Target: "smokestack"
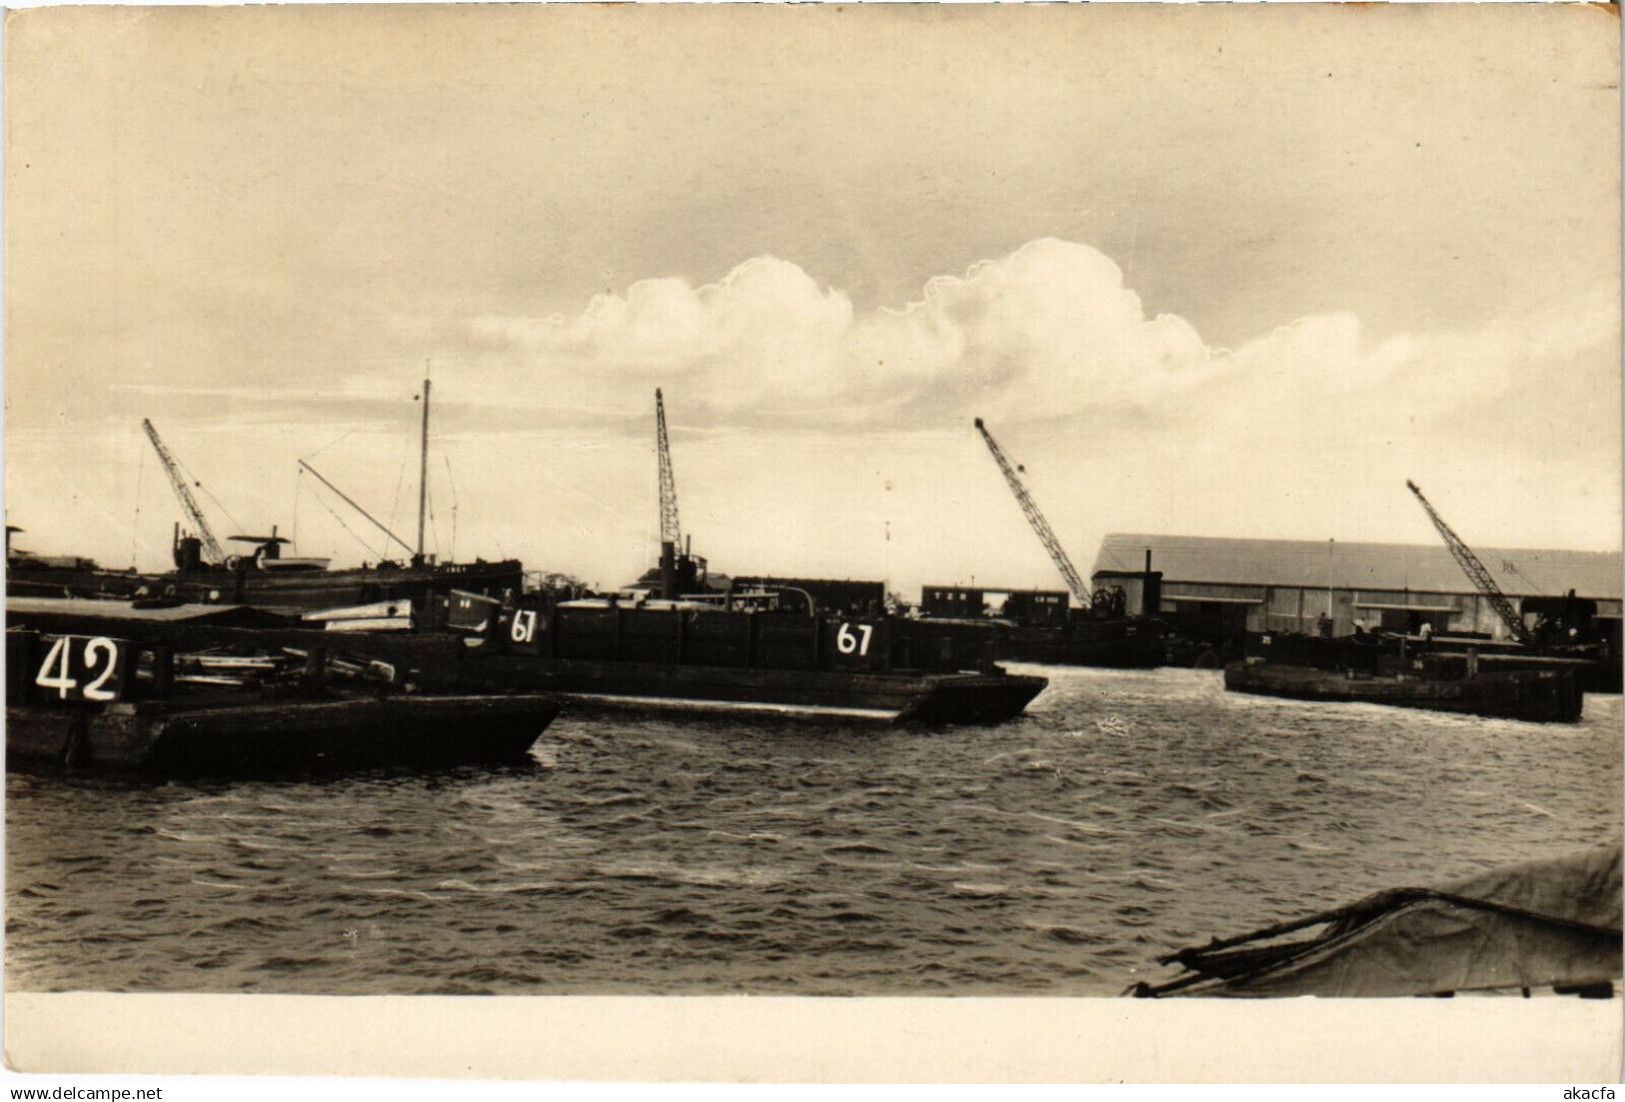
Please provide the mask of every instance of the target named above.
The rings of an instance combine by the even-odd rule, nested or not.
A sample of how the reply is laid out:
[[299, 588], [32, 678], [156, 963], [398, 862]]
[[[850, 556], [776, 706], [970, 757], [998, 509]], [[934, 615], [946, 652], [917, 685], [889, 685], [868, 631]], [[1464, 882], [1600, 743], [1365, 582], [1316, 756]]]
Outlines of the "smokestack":
[[1148, 547], [1145, 550], [1145, 568], [1143, 574], [1140, 615], [1150, 617], [1161, 613], [1161, 589], [1162, 575], [1152, 569], [1152, 549]]
[[670, 600], [676, 597], [676, 547], [674, 541], [666, 540], [661, 543], [659, 568], [660, 576], [660, 594], [663, 599]]

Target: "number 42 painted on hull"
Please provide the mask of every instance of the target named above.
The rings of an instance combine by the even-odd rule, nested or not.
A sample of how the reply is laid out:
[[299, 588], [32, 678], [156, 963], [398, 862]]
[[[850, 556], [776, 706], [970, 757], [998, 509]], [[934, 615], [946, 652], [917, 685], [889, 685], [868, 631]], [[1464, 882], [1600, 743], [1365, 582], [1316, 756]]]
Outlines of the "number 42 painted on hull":
[[49, 636], [50, 645], [33, 681], [43, 689], [54, 690], [58, 700], [82, 700], [96, 702], [111, 702], [120, 698], [126, 681], [128, 648], [125, 643], [105, 637]]

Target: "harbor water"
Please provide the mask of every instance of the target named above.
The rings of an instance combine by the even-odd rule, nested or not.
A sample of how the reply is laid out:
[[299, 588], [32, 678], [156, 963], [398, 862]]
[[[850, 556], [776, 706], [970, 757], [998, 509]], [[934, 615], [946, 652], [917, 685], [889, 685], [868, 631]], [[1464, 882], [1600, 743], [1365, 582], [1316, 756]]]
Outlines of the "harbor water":
[[1135, 981], [1163, 975], [1157, 955], [1399, 886], [1442, 884], [1485, 868], [1614, 841], [1621, 836], [1621, 705], [1619, 696], [1588, 697], [1580, 725], [1541, 725], [1360, 705], [1319, 705], [1227, 694], [1216, 671], [1039, 669], [1052, 683], [1023, 718], [997, 727], [918, 730], [777, 721], [563, 715], [536, 744], [530, 767], [297, 779], [139, 782], [8, 776], [6, 983], [11, 990], [415, 994], [1117, 995]]

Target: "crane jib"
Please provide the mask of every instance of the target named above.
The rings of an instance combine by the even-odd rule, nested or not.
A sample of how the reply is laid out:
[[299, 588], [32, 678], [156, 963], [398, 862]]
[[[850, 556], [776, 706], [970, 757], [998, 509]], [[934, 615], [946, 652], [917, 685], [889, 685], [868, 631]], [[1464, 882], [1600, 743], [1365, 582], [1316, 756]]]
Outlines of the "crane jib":
[[986, 428], [981, 419], [977, 418], [974, 425], [982, 437], [1028, 521], [1058, 569], [1072, 594], [1084, 609], [1092, 606], [1090, 596], [1080, 576], [1051, 528], [1019, 477], [1015, 468]]
[[1534, 642], [1533, 634], [1473, 551], [1450, 527], [1432, 506], [1413, 481], [1405, 483], [1421, 505], [1456, 561], [1492, 607], [1514, 638], [1527, 646]]
[[657, 447], [659, 470], [659, 484], [661, 523], [661, 539], [663, 543], [671, 543], [676, 547], [681, 545], [680, 528], [674, 478], [662, 392], [657, 388], [656, 395], [657, 433]]
[[163, 443], [151, 421], [143, 418], [143, 427], [157, 454], [175, 493], [190, 521], [197, 530], [207, 561], [217, 565], [224, 562], [226, 558], [207, 521], [180, 471], [178, 462]]

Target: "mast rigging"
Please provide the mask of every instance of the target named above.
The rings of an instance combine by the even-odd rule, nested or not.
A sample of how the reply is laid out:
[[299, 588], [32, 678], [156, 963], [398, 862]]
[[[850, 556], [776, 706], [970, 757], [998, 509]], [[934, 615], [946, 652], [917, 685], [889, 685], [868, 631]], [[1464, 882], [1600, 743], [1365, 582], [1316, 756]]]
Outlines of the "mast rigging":
[[396, 543], [409, 552], [412, 550], [411, 546], [385, 526], [323, 476], [305, 460], [301, 459], [297, 461], [302, 468], [310, 473], [325, 486]]

